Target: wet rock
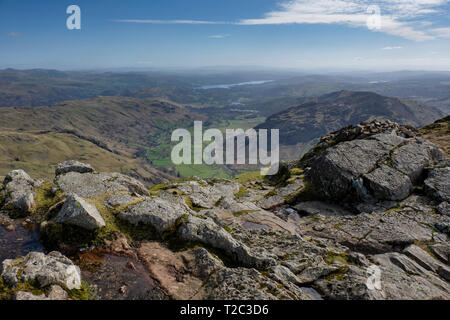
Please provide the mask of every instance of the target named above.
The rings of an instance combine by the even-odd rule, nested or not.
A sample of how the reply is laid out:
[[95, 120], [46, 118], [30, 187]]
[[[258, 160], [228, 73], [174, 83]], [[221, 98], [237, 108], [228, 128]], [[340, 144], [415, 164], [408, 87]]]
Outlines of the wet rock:
[[146, 198], [142, 201], [134, 205], [131, 205], [118, 214], [118, 218], [128, 222], [134, 225], [138, 225], [141, 224], [150, 226], [156, 230], [160, 234], [175, 226], [178, 219], [183, 216], [191, 214], [191, 211], [182, 198], [165, 192], [160, 192], [157, 197], [150, 198]]
[[101, 215], [96, 208], [95, 205], [89, 203], [82, 198], [75, 194], [69, 194], [63, 206], [57, 216], [53, 220], [54, 222], [59, 223], [74, 225], [82, 228], [88, 230], [95, 230], [105, 226], [105, 222]]
[[[30, 213], [34, 205], [35, 201], [35, 193], [33, 189], [35, 185], [35, 181], [23, 170], [13, 170], [7, 174], [3, 182], [4, 185], [3, 190], [0, 190], [0, 198], [3, 199], [4, 209], [12, 210], [21, 212], [22, 214], [26, 214]], [[1, 206], [1, 200], [0, 203]]]
[[8, 285], [13, 286], [18, 282], [18, 275], [20, 272], [20, 281], [27, 282], [36, 279], [41, 287], [45, 287], [49, 285], [56, 284], [63, 286], [69, 289], [79, 289], [81, 286], [81, 278], [80, 269], [72, 263], [72, 261], [58, 252], [51, 252], [47, 255], [39, 252], [32, 252], [23, 258], [12, 260], [6, 259], [8, 260], [3, 261], [1, 275]]
[[429, 171], [428, 176], [424, 183], [427, 194], [439, 201], [443, 201], [450, 202], [450, 167], [446, 167], [442, 168], [434, 168]]
[[94, 170], [89, 164], [85, 164], [74, 160], [69, 160], [59, 164], [55, 170], [55, 176], [57, 176], [71, 172], [86, 173], [94, 172]]
[[174, 299], [192, 299], [193, 296], [197, 295], [197, 299], [201, 297], [200, 292], [204, 283], [212, 273], [219, 269], [224, 267], [223, 263], [217, 258], [214, 258], [206, 249], [202, 248], [191, 249], [178, 252], [173, 252], [161, 244], [156, 242], [144, 242], [138, 250], [138, 254], [141, 261], [143, 261], [151, 276], [158, 281], [163, 289]]

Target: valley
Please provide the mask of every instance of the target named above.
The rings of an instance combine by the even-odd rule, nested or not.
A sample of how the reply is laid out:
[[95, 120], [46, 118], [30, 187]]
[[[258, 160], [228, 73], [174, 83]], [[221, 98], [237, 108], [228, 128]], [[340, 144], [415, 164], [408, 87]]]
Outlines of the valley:
[[[98, 164], [99, 169], [130, 173], [149, 184], [162, 182], [169, 177], [231, 178], [255, 167], [216, 165], [172, 165], [170, 155], [173, 144], [170, 140], [171, 132], [177, 128], [192, 129], [194, 119], [203, 121], [206, 129], [217, 128], [223, 132], [228, 128], [280, 129], [281, 160], [295, 160], [310, 149], [321, 136], [344, 126], [371, 119], [387, 119], [418, 127], [430, 123], [446, 114], [446, 97], [450, 90], [448, 73], [428, 74], [408, 74], [328, 75], [298, 75], [293, 73], [253, 72], [206, 74], [184, 74], [153, 72], [128, 72], [118, 73], [72, 72], [40, 69], [30, 70], [0, 69], [0, 130], [5, 132], [2, 141], [3, 154], [0, 163], [0, 175], [9, 171], [11, 158], [32, 172], [44, 172], [45, 176], [51, 172], [50, 168], [63, 160], [61, 154]], [[53, 150], [47, 150], [54, 140], [61, 140]], [[414, 94], [421, 94], [420, 98], [410, 99], [414, 87]], [[399, 98], [383, 96], [388, 93]], [[62, 150], [72, 150], [69, 154]]]

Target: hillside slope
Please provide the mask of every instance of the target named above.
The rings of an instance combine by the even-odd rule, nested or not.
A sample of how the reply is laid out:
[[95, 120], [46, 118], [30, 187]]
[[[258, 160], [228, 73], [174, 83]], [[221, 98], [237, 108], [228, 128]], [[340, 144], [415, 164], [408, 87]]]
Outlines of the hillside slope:
[[192, 126], [193, 119], [202, 120], [205, 116], [198, 115], [176, 104], [167, 101], [154, 99], [140, 99], [120, 97], [95, 97], [95, 98], [62, 102], [48, 107], [36, 107], [32, 108], [24, 107], [0, 108], [0, 130], [20, 131], [45, 130], [57, 132], [69, 132], [94, 142], [107, 149], [117, 152], [130, 154], [140, 151], [140, 149], [159, 144], [159, 138], [173, 128]]
[[426, 126], [420, 129], [420, 131], [425, 139], [431, 141], [437, 145], [446, 152], [446, 156], [450, 158], [450, 116], [446, 116], [446, 117], [438, 120], [433, 123]]
[[154, 168], [141, 159], [129, 157], [112, 153], [88, 141], [71, 134], [50, 132], [8, 132], [2, 131], [0, 134], [0, 176], [3, 176], [15, 168], [19, 167], [33, 175], [40, 178], [47, 178], [53, 177], [57, 164], [70, 159], [74, 159], [91, 163], [103, 171], [108, 172], [120, 172], [135, 177], [149, 185], [158, 184], [174, 178], [171, 174], [164, 173]]
[[[370, 92], [339, 91], [319, 97], [316, 101], [308, 102], [299, 106], [293, 107], [269, 117], [263, 124], [258, 125], [255, 129], [280, 129], [280, 144], [286, 146], [293, 146], [297, 149], [304, 149], [319, 137], [343, 127], [372, 119], [389, 120], [418, 127], [430, 123], [443, 116], [442, 112], [435, 108], [426, 106], [415, 101], [396, 98], [386, 97]], [[294, 154], [293, 158], [297, 158], [301, 154]]]

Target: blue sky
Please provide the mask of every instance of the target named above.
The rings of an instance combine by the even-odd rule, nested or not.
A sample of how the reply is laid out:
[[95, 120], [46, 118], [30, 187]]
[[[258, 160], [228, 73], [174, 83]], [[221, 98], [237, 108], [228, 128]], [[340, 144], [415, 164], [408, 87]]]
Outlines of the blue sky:
[[[210, 66], [250, 66], [307, 70], [387, 70], [412, 69], [450, 70], [450, 0], [222, 0], [130, 0], [126, 1], [110, 0], [52, 0], [0, 0], [0, 67], [28, 68], [85, 69], [108, 68], [192, 68]], [[67, 30], [66, 25], [66, 8], [73, 3], [81, 8], [81, 30]], [[381, 18], [368, 26], [367, 20], [374, 11], [367, 9], [374, 4], [379, 6]]]

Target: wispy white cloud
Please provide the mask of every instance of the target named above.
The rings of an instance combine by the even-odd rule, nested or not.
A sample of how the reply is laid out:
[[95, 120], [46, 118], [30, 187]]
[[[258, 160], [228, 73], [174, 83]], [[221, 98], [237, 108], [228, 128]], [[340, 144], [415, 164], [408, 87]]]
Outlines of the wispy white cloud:
[[215, 39], [220, 39], [227, 38], [231, 36], [230, 34], [215, 34], [217, 35], [212, 35], [208, 36], [208, 38]]
[[232, 22], [218, 21], [193, 20], [162, 20], [142, 19], [121, 19], [117, 20], [113, 20], [114, 22], [125, 23], [149, 24], [185, 24], [202, 25], [223, 24], [233, 24]]
[[13, 38], [17, 38], [21, 36], [22, 34], [19, 32], [9, 32], [8, 31], [7, 36]]
[[388, 47], [383, 47], [382, 50], [396, 50], [403, 49], [403, 47], [401, 46], [386, 46]]
[[449, 38], [449, 28], [432, 28], [433, 23], [429, 16], [434, 14], [445, 13], [444, 5], [449, 4], [450, 0], [341, 0], [284, 0], [278, 4], [279, 8], [265, 14], [260, 18], [244, 19], [232, 22], [222, 21], [188, 20], [146, 20], [126, 19], [113, 21], [125, 23], [172, 24], [203, 24], [260, 25], [301, 24], [341, 24], [353, 27], [367, 27], [367, 22], [374, 12], [368, 12], [368, 8], [375, 4], [380, 7], [380, 27], [373, 31], [381, 32], [411, 40], [420, 41], [429, 40], [437, 38]]
[[447, 28], [435, 28], [431, 30], [435, 35], [441, 38], [449, 38], [450, 40], [450, 27], [445, 27]]
[[432, 39], [437, 36], [423, 27], [431, 22], [422, 20], [428, 15], [439, 12], [441, 7], [445, 4], [450, 2], [449, 0], [381, 0], [376, 2], [365, 0], [316, 0], [312, 2], [308, 0], [292, 0], [290, 1], [282, 2], [279, 9], [265, 14], [263, 18], [255, 19], [245, 19], [240, 21], [239, 24], [250, 25], [273, 24], [344, 24], [356, 27], [366, 27], [368, 19], [372, 13], [367, 12], [368, 7], [375, 3], [379, 6], [381, 15], [380, 20], [380, 28], [378, 31], [412, 40], [420, 41]]

